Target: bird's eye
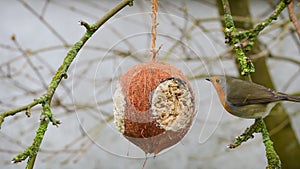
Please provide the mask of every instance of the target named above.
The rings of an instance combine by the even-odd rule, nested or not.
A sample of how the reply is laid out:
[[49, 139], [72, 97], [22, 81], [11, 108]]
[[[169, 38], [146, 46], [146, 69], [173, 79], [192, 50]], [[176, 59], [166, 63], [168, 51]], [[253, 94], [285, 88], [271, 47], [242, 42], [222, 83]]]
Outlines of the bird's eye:
[[220, 80], [218, 79], [215, 80], [217, 81], [215, 82], [220, 83]]

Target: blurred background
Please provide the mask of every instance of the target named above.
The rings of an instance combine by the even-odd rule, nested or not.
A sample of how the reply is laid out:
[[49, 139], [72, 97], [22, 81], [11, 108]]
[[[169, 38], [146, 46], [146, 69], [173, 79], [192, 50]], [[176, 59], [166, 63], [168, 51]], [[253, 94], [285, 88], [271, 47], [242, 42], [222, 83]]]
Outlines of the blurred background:
[[[125, 8], [103, 25], [81, 50], [68, 71], [68, 79], [62, 81], [55, 94], [51, 111], [62, 123], [59, 127], [49, 126], [36, 161], [35, 168], [45, 169], [56, 168], [66, 169], [73, 168], [108, 168], [112, 169], [123, 168], [141, 168], [145, 158], [145, 153], [127, 140], [119, 133], [113, 123], [113, 105], [112, 98], [117, 80], [127, 69], [139, 63], [151, 61], [150, 45], [151, 37], [151, 4], [149, 0], [134, 1], [134, 6]], [[261, 136], [256, 133], [255, 138], [233, 150], [227, 148], [234, 138], [243, 132], [254, 121], [237, 118], [224, 111], [211, 84], [204, 80], [205, 77], [216, 74], [224, 74], [238, 77], [239, 73], [233, 52], [225, 43], [222, 24], [223, 18], [219, 11], [220, 2], [205, 0], [165, 0], [159, 2], [157, 46], [162, 46], [156, 60], [170, 63], [183, 71], [185, 75], [189, 78], [196, 96], [197, 115], [189, 132], [178, 144], [159, 154], [154, 158], [150, 156], [145, 168], [185, 168], [189, 169], [202, 168], [226, 168], [239, 169], [265, 168], [267, 162]], [[82, 20], [92, 24], [120, 1], [70, 0], [63, 1], [55, 0], [23, 0], [15, 1], [1, 0], [0, 7], [1, 24], [0, 31], [0, 112], [27, 104], [46, 92], [48, 85], [70, 48], [84, 33], [85, 29], [78, 23]], [[290, 21], [286, 8], [278, 19], [261, 33], [252, 52], [247, 55], [255, 61], [256, 72], [253, 76], [254, 81], [280, 91], [295, 95], [300, 95], [299, 56], [300, 42]], [[283, 162], [284, 168], [300, 168], [297, 159], [300, 154], [299, 138], [300, 134], [300, 103], [283, 103], [277, 107], [266, 120], [275, 147]], [[13, 169], [25, 168], [26, 161], [16, 164], [11, 164], [11, 159], [31, 145], [39, 122], [41, 107], [37, 106], [32, 109], [30, 118], [26, 117], [25, 112], [6, 118], [0, 131], [0, 168]], [[238, 28], [242, 30], [250, 28], [270, 15], [275, 9], [278, 1], [263, 0], [245, 1], [231, 1], [231, 9]], [[295, 12], [299, 19], [300, 15], [299, 6], [295, 6]], [[15, 41], [11, 40], [14, 35]]]

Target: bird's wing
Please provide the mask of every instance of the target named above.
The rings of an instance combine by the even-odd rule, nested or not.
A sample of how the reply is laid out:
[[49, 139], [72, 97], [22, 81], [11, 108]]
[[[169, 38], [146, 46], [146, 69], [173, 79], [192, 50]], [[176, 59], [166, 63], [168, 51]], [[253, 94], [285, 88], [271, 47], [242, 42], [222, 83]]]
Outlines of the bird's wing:
[[261, 85], [237, 79], [231, 79], [232, 81], [230, 87], [227, 87], [227, 101], [236, 106], [240, 106], [252, 104], [261, 104], [268, 103], [280, 100], [283, 100], [283, 97], [273, 90], [265, 87]]

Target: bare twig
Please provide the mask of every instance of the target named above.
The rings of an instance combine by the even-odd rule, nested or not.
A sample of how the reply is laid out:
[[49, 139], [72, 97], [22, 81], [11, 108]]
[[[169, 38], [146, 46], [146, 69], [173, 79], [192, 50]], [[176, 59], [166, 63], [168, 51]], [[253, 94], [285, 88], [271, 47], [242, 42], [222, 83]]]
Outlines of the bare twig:
[[67, 45], [68, 44], [66, 40], [62, 37], [63, 36], [59, 34], [48, 22], [33, 9], [28, 3], [23, 0], [19, 1], [35, 16], [40, 19], [40, 20], [54, 35], [65, 45]]
[[20, 51], [25, 58], [30, 67], [32, 68], [34, 72], [37, 76], [44, 88], [47, 89], [47, 85], [42, 75], [38, 69], [32, 62], [30, 58], [26, 52], [19, 43], [16, 38], [15, 35], [12, 35], [12, 38], [11, 38], [19, 51]]
[[288, 11], [291, 22], [293, 23], [296, 29], [296, 31], [300, 39], [300, 25], [297, 18], [295, 14], [294, 8], [294, 4], [293, 0], [291, 0], [287, 7], [288, 7]]

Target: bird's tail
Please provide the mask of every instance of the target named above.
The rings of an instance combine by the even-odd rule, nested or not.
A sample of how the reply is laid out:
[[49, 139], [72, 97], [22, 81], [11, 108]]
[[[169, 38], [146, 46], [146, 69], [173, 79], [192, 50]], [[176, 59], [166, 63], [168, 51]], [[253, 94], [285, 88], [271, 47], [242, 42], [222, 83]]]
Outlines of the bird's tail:
[[299, 102], [300, 102], [300, 97], [294, 96], [292, 96], [288, 95], [287, 98], [288, 101]]
[[277, 92], [278, 101], [279, 100], [283, 100], [295, 102], [300, 102], [300, 97], [298, 96], [292, 96], [281, 92]]

